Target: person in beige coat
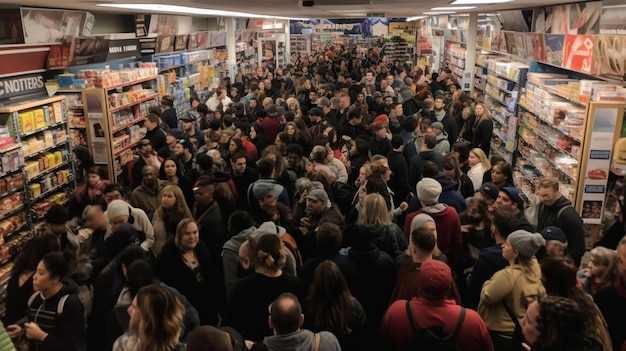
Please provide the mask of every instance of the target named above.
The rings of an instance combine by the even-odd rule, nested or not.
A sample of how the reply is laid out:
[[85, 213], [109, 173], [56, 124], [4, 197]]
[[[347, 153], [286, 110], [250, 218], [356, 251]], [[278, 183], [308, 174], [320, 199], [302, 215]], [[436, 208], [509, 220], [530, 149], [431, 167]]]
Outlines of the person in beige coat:
[[545, 241], [540, 233], [532, 233], [522, 230], [517, 230], [510, 234], [502, 247], [503, 251], [502, 256], [509, 261], [509, 266], [495, 273], [491, 280], [485, 282], [482, 289], [478, 308], [478, 312], [483, 319], [491, 334], [495, 350], [513, 350], [513, 335], [515, 328], [515, 324], [506, 309], [505, 304], [518, 319], [524, 317], [528, 305], [546, 292], [541, 280], [541, 270], [537, 260], [534, 256], [541, 246], [545, 245]]

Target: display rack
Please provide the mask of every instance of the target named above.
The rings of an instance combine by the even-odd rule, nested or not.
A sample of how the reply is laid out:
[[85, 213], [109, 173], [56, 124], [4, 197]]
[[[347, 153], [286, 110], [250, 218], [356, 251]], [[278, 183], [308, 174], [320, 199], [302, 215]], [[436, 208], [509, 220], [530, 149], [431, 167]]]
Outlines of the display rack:
[[413, 63], [415, 55], [415, 51], [414, 47], [409, 42], [405, 40], [400, 37], [393, 37], [383, 45], [383, 51], [386, 56], [389, 62], [399, 61], [404, 62], [411, 62]]
[[490, 112], [494, 123], [493, 133], [491, 147], [492, 152], [499, 154], [508, 162], [513, 164], [513, 155], [517, 145], [516, 139], [518, 103], [520, 92], [520, 88], [524, 86], [528, 70], [528, 66], [518, 62], [501, 59], [484, 59], [483, 64], [486, 69], [487, 73], [482, 75], [485, 81], [484, 92], [484, 101], [487, 108]]
[[444, 60], [445, 65], [452, 71], [454, 80], [459, 86], [463, 87], [463, 77], [465, 69], [466, 55], [467, 55], [466, 50], [465, 44], [461, 43], [454, 42], [448, 41], [446, 45]]
[[[82, 94], [88, 125], [89, 147], [94, 159], [95, 164], [105, 165], [110, 179], [114, 182], [121, 175], [125, 164], [134, 159], [134, 148], [144, 136], [146, 132], [142, 125], [150, 107], [159, 104], [160, 98], [157, 88], [158, 75], [155, 64], [144, 63], [142, 68], [126, 71], [131, 78], [120, 84], [111, 85], [101, 82], [103, 87], [84, 89]], [[106, 74], [106, 72], [93, 72], [97, 75]]]
[[300, 55], [298, 56], [310, 55], [311, 51], [311, 37], [308, 35], [301, 35], [292, 34], [290, 37], [290, 53], [293, 55]]
[[60, 89], [55, 92], [66, 96], [68, 112], [69, 138], [70, 138], [71, 147], [74, 148], [80, 145], [87, 147], [89, 143], [87, 133], [87, 122], [85, 116], [84, 108], [82, 100], [82, 93], [80, 90], [66, 89]]

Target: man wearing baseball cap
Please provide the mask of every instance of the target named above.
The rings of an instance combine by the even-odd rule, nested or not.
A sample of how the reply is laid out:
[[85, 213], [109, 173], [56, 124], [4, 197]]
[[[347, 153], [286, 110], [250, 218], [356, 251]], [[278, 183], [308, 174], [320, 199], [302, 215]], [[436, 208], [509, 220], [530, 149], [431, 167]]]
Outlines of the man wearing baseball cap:
[[343, 229], [344, 223], [344, 218], [337, 208], [331, 204], [328, 194], [323, 189], [314, 189], [309, 192], [304, 192], [296, 206], [294, 213], [295, 223], [298, 223], [298, 230], [295, 231], [294, 239], [295, 237], [304, 262], [305, 260], [319, 256], [319, 249], [317, 245], [315, 232], [321, 223], [334, 223]]
[[494, 204], [497, 198], [499, 193], [499, 188], [494, 184], [489, 182], [487, 183], [483, 183], [476, 191], [474, 196], [477, 196], [487, 202], [490, 207]]
[[531, 232], [533, 231], [533, 227], [527, 219], [524, 213], [523, 201], [520, 196], [518, 190], [514, 187], [502, 187], [499, 191], [498, 196], [493, 205], [494, 208], [498, 208], [512, 214], [517, 218], [518, 224], [518, 229], [525, 230]]
[[293, 232], [289, 220], [292, 216], [291, 209], [287, 206], [278, 202], [278, 198], [281, 194], [284, 188], [279, 184], [268, 182], [255, 182], [252, 186], [252, 193], [258, 204], [250, 213], [256, 223], [262, 223], [270, 221], [274, 222], [276, 224], [286, 228], [288, 232]]
[[195, 138], [198, 143], [198, 148], [205, 144], [204, 140], [204, 136], [200, 128], [196, 124], [198, 117], [196, 113], [192, 111], [188, 111], [184, 116], [179, 119], [182, 121], [182, 132], [188, 135], [188, 139]]

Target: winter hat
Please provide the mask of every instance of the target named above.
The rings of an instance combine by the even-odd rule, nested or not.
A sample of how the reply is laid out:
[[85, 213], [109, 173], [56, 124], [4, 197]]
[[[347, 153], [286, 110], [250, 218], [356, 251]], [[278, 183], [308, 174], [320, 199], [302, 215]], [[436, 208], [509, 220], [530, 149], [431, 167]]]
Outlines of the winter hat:
[[254, 196], [257, 200], [265, 197], [269, 195], [272, 195], [277, 198], [282, 193], [283, 187], [277, 184], [268, 182], [255, 182], [252, 187], [252, 191]]
[[331, 106], [330, 101], [327, 97], [322, 97], [318, 99], [317, 104], [318, 107], [325, 106], [329, 107]]
[[409, 77], [405, 77], [404, 80], [404, 84], [410, 87], [413, 83], [413, 79]]
[[381, 114], [375, 118], [373, 122], [374, 124], [379, 123], [383, 123], [388, 120], [388, 116], [385, 114]]
[[421, 264], [420, 273], [418, 276], [418, 281], [420, 288], [420, 296], [430, 300], [438, 300], [446, 298], [450, 289], [452, 282], [452, 274], [450, 268], [444, 263], [438, 260], [431, 259]]
[[431, 178], [424, 178], [416, 184], [416, 188], [419, 200], [426, 206], [434, 205], [439, 203], [439, 197], [442, 191], [442, 187], [439, 182]]
[[530, 258], [534, 256], [542, 246], [544, 246], [546, 242], [542, 235], [538, 233], [531, 233], [527, 231], [523, 230], [516, 230], [509, 235], [507, 239], [513, 248], [523, 257]]
[[548, 226], [541, 230], [540, 232], [543, 237], [546, 241], [551, 240], [556, 240], [562, 243], [567, 243], [567, 238], [564, 232], [560, 228], [553, 226]]
[[126, 202], [122, 200], [113, 200], [107, 207], [107, 216], [109, 220], [113, 219], [117, 217], [125, 215], [130, 217], [131, 213], [131, 206]]
[[517, 189], [513, 187], [504, 187], [500, 189], [501, 191], [505, 192], [510, 199], [517, 204], [518, 209], [522, 210], [523, 208], [523, 202], [521, 198]]
[[437, 129], [443, 132], [445, 129], [442, 123], [440, 122], [433, 122], [431, 126], [432, 129]]
[[425, 213], [420, 213], [413, 218], [410, 224], [410, 233], [413, 233], [414, 230], [420, 228], [427, 222], [431, 222], [435, 223], [435, 220], [429, 215]]
[[373, 97], [376, 98], [378, 97], [381, 98], [383, 97], [382, 93], [380, 91], [376, 91], [375, 93], [374, 91]]

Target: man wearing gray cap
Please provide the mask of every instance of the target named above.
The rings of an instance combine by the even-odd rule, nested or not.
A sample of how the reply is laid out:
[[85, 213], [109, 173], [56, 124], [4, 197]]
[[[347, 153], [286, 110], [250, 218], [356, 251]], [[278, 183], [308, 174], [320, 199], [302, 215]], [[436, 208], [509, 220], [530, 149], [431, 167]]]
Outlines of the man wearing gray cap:
[[338, 209], [331, 203], [327, 193], [321, 189], [314, 189], [309, 192], [304, 190], [295, 208], [294, 217], [298, 227], [293, 236], [296, 240], [304, 262], [305, 260], [319, 256], [319, 249], [317, 245], [315, 233], [318, 227], [323, 223], [334, 223], [343, 229], [344, 223], [344, 218]]
[[252, 193], [258, 204], [250, 213], [256, 223], [262, 223], [270, 221], [285, 228], [290, 233], [295, 231], [292, 225], [291, 219], [293, 216], [290, 208], [284, 204], [280, 203], [278, 199], [284, 188], [278, 184], [267, 182], [255, 182], [252, 187]]

